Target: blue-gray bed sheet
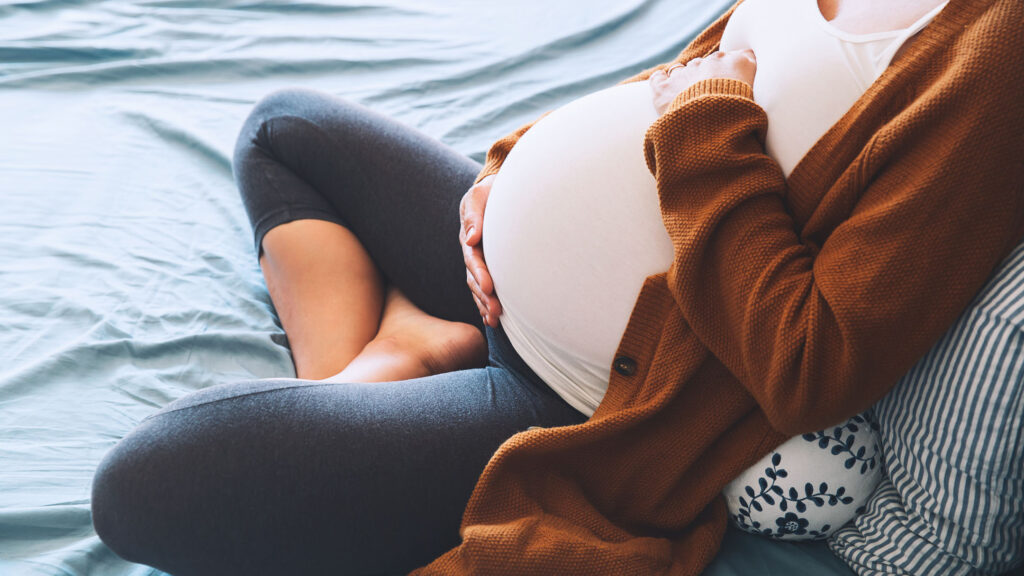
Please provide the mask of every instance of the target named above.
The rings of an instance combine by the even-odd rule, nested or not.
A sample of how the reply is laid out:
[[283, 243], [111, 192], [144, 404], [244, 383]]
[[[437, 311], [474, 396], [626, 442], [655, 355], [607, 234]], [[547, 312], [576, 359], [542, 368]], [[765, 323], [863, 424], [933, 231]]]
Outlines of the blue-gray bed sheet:
[[[93, 470], [104, 453], [145, 416], [178, 397], [204, 387], [240, 379], [294, 375], [289, 353], [257, 265], [246, 217], [231, 178], [230, 156], [241, 121], [258, 98], [280, 87], [303, 86], [353, 99], [415, 126], [479, 160], [492, 141], [550, 109], [672, 57], [732, 0], [522, 0], [499, 3], [470, 0], [147, 0], [0, 0], [0, 573], [4, 575], [157, 575], [157, 571], [120, 560], [99, 541], [91, 528], [89, 495]], [[782, 544], [732, 531], [709, 575], [852, 575], [823, 545]]]

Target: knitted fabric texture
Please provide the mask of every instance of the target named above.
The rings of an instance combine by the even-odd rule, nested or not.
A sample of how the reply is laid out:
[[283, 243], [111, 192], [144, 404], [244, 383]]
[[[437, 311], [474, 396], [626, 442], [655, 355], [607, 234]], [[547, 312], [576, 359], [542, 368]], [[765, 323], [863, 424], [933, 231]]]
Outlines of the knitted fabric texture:
[[[951, 326], [1000, 262], [1024, 236], [1024, 9], [1018, 0], [951, 0], [841, 120], [815, 144], [787, 180], [762, 145], [768, 119], [745, 82], [724, 79], [700, 81], [681, 94], [646, 134], [644, 155], [656, 179], [663, 220], [676, 249], [668, 271], [646, 277], [616, 354], [634, 359], [637, 369], [629, 376], [610, 369], [608, 392], [592, 418], [580, 425], [523, 431], [498, 448], [479, 479], [462, 519], [462, 543], [413, 575], [698, 575], [716, 553], [727, 523], [722, 487], [787, 437], [828, 427], [864, 410], [880, 399]], [[714, 52], [731, 9], [696, 38], [675, 60], [644, 72], [626, 81], [645, 81], [653, 70]], [[495, 173], [525, 127], [493, 144], [480, 178]]]

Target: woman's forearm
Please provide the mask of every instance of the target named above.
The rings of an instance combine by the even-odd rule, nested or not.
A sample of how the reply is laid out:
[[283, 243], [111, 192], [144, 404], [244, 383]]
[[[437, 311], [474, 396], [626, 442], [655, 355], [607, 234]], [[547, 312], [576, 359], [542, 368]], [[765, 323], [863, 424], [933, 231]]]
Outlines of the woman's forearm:
[[[871, 154], [881, 166], [844, 183], [863, 189], [843, 192], [858, 198], [837, 228], [818, 246], [806, 241], [783, 199], [791, 192], [780, 168], [764, 151], [763, 139], [768, 120], [746, 84], [731, 80], [707, 80], [690, 87], [646, 134], [645, 151], [648, 164], [657, 181], [663, 217], [675, 247], [674, 260], [666, 280], [691, 330], [750, 391], [778, 431], [794, 434], [825, 427], [865, 409], [885, 394], [948, 328], [1020, 238], [1024, 221], [1018, 187], [1023, 175], [1017, 148], [993, 141], [995, 115], [943, 115], [943, 123], [915, 123], [910, 145], [873, 139]], [[986, 102], [970, 103], [983, 110]], [[814, 182], [824, 188], [832, 182]]]

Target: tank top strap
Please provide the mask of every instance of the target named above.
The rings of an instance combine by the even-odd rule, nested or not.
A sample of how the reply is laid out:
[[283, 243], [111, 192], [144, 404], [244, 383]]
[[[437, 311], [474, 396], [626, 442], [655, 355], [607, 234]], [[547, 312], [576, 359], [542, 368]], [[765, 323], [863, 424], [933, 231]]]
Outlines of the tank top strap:
[[875, 63], [876, 69], [883, 70], [887, 67], [896, 53], [907, 40], [922, 29], [948, 4], [948, 0], [946, 0], [922, 16], [907, 28], [903, 29], [899, 35], [892, 39], [890, 43], [882, 52], [877, 55]]

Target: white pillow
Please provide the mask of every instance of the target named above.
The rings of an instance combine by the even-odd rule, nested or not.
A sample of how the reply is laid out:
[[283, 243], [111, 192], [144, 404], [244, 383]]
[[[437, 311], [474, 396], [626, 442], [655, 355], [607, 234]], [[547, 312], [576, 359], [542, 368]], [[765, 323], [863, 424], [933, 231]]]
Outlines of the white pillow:
[[814, 433], [797, 436], [787, 441], [732, 481], [724, 490], [731, 520], [736, 526], [749, 532], [783, 540], [817, 540], [826, 538], [861, 512], [881, 477], [880, 454], [877, 426], [869, 413], [864, 413], [834, 427]]

